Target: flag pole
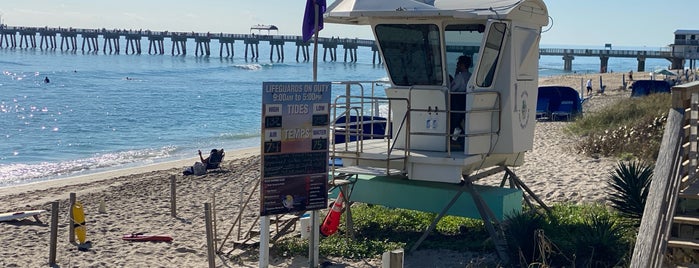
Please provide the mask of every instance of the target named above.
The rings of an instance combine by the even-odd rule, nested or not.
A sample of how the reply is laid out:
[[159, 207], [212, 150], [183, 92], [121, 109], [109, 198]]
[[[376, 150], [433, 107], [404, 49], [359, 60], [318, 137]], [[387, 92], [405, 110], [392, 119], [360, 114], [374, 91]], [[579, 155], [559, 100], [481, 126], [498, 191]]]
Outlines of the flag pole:
[[317, 64], [318, 58], [317, 60], [318, 54], [317, 50], [318, 46], [319, 24], [319, 16], [322, 14], [318, 14], [320, 9], [318, 3], [314, 0], [313, 0], [314, 6], [314, 10], [315, 14], [314, 19], [314, 44], [313, 65], [313, 82], [317, 82]]
[[[311, 231], [309, 239], [309, 267], [315, 268], [319, 266], [319, 238], [320, 234], [319, 231], [320, 227], [319, 220], [319, 210], [311, 210]], [[314, 10], [314, 31], [313, 68], [313, 82], [317, 82], [318, 43], [319, 27], [319, 12], [320, 8], [316, 0], [313, 0]]]

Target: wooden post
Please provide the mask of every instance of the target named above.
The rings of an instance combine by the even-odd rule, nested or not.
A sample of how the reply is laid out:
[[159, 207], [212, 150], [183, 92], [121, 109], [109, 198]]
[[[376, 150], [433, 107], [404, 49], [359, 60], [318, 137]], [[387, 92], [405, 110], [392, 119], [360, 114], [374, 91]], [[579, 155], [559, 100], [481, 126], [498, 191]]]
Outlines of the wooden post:
[[212, 206], [211, 210], [212, 228], [212, 233], [214, 244], [214, 249], [218, 249], [217, 241], [217, 228], [216, 223], [217, 225], [216, 206], [216, 196], [215, 191], [212, 195]]
[[59, 202], [55, 201], [51, 203], [51, 212], [50, 235], [50, 241], [49, 266], [56, 266], [56, 254], [57, 242], [58, 222], [58, 218]]
[[69, 242], [71, 243], [75, 243], [75, 228], [74, 223], [73, 206], [75, 205], [76, 199], [76, 194], [74, 193], [70, 193], [69, 201], [70, 199], [69, 215], [70, 219], [69, 220]]
[[170, 181], [171, 201], [171, 216], [175, 218], [177, 217], [176, 212], [176, 179], [175, 175], [171, 175], [170, 177]]
[[[258, 268], [267, 268], [269, 265], [269, 252], [270, 230], [270, 216], [260, 216], [260, 240], [259, 257]], [[316, 267], [315, 265], [310, 267]]]
[[403, 267], [404, 257], [404, 250], [402, 249], [397, 249], [395, 250], [391, 250], [393, 251], [383, 253], [382, 258], [382, 268], [401, 268]]
[[212, 223], [211, 208], [211, 203], [205, 203], [205, 225], [206, 229], [207, 251], [207, 255], [209, 266], [211, 268], [215, 268], [215, 252], [216, 250], [214, 246], [213, 237]]

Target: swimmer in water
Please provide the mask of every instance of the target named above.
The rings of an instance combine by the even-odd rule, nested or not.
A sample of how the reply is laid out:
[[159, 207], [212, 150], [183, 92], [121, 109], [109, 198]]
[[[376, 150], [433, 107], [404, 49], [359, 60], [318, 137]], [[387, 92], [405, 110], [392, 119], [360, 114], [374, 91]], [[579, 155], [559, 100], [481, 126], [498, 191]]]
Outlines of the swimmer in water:
[[44, 82], [46, 83], [50, 83], [50, 81], [48, 77], [45, 77]]

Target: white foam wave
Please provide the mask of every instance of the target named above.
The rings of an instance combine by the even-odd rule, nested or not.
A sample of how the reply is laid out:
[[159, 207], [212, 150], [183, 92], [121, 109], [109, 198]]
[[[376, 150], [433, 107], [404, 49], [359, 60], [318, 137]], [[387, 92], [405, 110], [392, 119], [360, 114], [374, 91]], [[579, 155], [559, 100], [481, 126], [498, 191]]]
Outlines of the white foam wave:
[[58, 162], [47, 162], [35, 164], [25, 164], [21, 163], [5, 165], [0, 165], [0, 187], [26, 183], [74, 175], [112, 168], [117, 168], [121, 166], [126, 166], [130, 164], [146, 164], [153, 163], [155, 160], [170, 157], [172, 152], [176, 149], [173, 145], [157, 149], [130, 150], [128, 151], [100, 154], [88, 158]]
[[259, 64], [236, 64], [238, 65], [233, 65], [234, 69], [235, 68], [246, 70], [259, 70], [263, 68], [263, 66]]

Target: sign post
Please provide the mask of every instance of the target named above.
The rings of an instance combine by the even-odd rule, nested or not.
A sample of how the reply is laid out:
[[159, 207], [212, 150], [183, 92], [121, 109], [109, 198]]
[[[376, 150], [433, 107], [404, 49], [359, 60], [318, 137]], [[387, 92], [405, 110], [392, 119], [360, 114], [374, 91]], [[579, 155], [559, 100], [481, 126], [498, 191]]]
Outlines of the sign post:
[[[330, 82], [263, 82], [262, 136], [261, 143], [262, 150], [260, 214], [266, 222], [266, 217], [272, 215], [319, 210], [327, 207], [328, 156], [331, 86]], [[260, 267], [264, 267], [261, 260], [268, 259], [268, 240], [265, 246], [261, 240], [260, 247]], [[261, 232], [269, 234], [268, 226], [261, 225]]]

